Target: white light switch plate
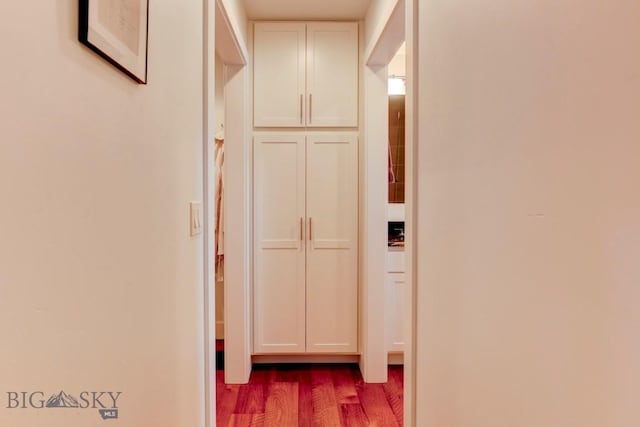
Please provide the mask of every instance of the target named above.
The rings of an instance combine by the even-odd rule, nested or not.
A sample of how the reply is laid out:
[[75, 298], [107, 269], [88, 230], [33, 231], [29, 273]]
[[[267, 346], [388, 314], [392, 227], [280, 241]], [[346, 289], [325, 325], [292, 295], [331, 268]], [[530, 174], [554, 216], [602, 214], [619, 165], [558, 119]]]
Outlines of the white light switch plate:
[[200, 201], [190, 201], [190, 236], [196, 236], [202, 232], [202, 224], [201, 205], [202, 205]]

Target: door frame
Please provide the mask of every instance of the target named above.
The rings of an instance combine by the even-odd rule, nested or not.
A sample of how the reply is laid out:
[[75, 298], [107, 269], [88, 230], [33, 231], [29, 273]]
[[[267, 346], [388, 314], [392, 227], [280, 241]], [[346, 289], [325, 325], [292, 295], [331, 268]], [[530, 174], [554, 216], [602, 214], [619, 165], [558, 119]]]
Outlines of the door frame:
[[[418, 145], [416, 127], [417, 107], [416, 102], [418, 90], [416, 77], [417, 63], [417, 22], [418, 0], [399, 0], [389, 11], [386, 21], [373, 41], [371, 49], [365, 53], [365, 71], [378, 78], [388, 78], [388, 65], [403, 40], [406, 42], [406, 63], [405, 134], [406, 141], [405, 164], [405, 276], [406, 287], [404, 298], [404, 346], [404, 426], [415, 426], [416, 402], [416, 373], [417, 369], [416, 358], [416, 303], [417, 299], [416, 262], [416, 227], [418, 218], [416, 201], [417, 181], [417, 169], [416, 165]], [[382, 94], [378, 89], [366, 99], [367, 104], [388, 103], [387, 93]], [[369, 117], [365, 122], [365, 135], [380, 132], [380, 123], [375, 121], [375, 117]], [[377, 158], [384, 156], [386, 162], [386, 143], [377, 148], [378, 152], [371, 154]], [[378, 116], [379, 120], [383, 121], [388, 133], [388, 116]], [[371, 275], [375, 271], [375, 265], [368, 265], [367, 269]]]
[[[216, 358], [215, 335], [216, 323], [215, 300], [215, 226], [216, 222], [215, 195], [216, 188], [215, 151], [215, 68], [216, 52], [223, 62], [225, 71], [225, 99], [234, 97], [244, 100], [248, 92], [248, 86], [237, 80], [247, 73], [248, 53], [239, 36], [239, 29], [235, 27], [227, 11], [223, 0], [203, 0], [203, 192], [204, 274], [203, 304], [204, 312], [204, 385], [203, 383], [205, 426], [216, 427]], [[246, 131], [245, 120], [233, 120], [226, 127], [226, 139], [232, 142], [227, 144], [226, 150], [231, 152], [231, 158], [235, 160], [237, 147], [241, 152], [246, 144], [245, 137]], [[244, 336], [248, 342], [249, 333], [245, 324], [241, 324], [242, 332], [232, 335], [232, 341], [243, 341]], [[248, 226], [239, 230], [225, 228], [225, 234], [230, 239], [238, 238], [235, 233], [244, 234], [249, 230]], [[239, 113], [234, 103], [225, 103], [225, 118], [228, 112]], [[243, 184], [232, 181], [227, 183], [232, 187]], [[242, 107], [239, 111], [242, 117], [248, 116]], [[232, 344], [232, 348], [240, 347]]]
[[[215, 57], [214, 46], [224, 63], [227, 76], [225, 87], [225, 118], [239, 116], [240, 120], [227, 121], [225, 128], [225, 157], [228, 173], [225, 178], [226, 192], [236, 195], [225, 204], [226, 212], [243, 212], [249, 215], [252, 210], [250, 197], [251, 161], [251, 138], [249, 125], [251, 98], [249, 53], [237, 24], [231, 21], [223, 0], [203, 0], [204, 43], [203, 48], [204, 119], [203, 128], [204, 194], [205, 272], [204, 279], [205, 349], [205, 425], [213, 427], [216, 421], [215, 369], [215, 262], [213, 258], [215, 219], [214, 198], [215, 190], [213, 161], [214, 149]], [[415, 269], [415, 234], [417, 220], [415, 198], [417, 189], [415, 165], [418, 145], [415, 118], [418, 112], [416, 102], [418, 88], [415, 79], [417, 63], [417, 23], [418, 0], [398, 0], [375, 45], [383, 48], [393, 43], [392, 35], [394, 31], [403, 31], [407, 45], [406, 146], [407, 152], [405, 202], [405, 225], [406, 229], [405, 258], [406, 285], [405, 305], [408, 309], [405, 315], [404, 423], [414, 426], [416, 412], [415, 389], [416, 298], [417, 288]], [[247, 383], [251, 369], [250, 302], [251, 228], [251, 219], [238, 214], [234, 224], [225, 223], [225, 240], [235, 242], [233, 248], [225, 248], [225, 257], [231, 268], [225, 271], [226, 278], [233, 283], [233, 292], [225, 292], [225, 314], [230, 313], [229, 307], [233, 306], [236, 313], [233, 319], [225, 318], [225, 329], [229, 342], [225, 342], [225, 383]], [[370, 62], [376, 49], [365, 57], [365, 69], [386, 68], [391, 57], [384, 63]], [[365, 119], [363, 126], [364, 135], [372, 122]], [[249, 25], [248, 38], [250, 44], [252, 32]], [[382, 295], [385, 289], [382, 285], [378, 290]]]

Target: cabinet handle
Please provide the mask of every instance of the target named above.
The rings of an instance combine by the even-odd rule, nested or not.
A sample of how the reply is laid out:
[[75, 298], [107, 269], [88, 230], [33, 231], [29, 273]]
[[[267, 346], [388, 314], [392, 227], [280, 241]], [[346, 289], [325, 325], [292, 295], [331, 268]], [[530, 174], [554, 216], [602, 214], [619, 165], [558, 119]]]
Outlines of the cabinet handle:
[[301, 93], [299, 96], [300, 120], [300, 124], [304, 123], [303, 122], [303, 96]]
[[312, 122], [312, 94], [309, 94], [309, 124], [313, 123]]
[[309, 239], [311, 242], [312, 238], [312, 219], [313, 218], [309, 217]]
[[299, 233], [300, 241], [303, 241], [303, 219], [304, 218], [300, 217], [300, 226]]

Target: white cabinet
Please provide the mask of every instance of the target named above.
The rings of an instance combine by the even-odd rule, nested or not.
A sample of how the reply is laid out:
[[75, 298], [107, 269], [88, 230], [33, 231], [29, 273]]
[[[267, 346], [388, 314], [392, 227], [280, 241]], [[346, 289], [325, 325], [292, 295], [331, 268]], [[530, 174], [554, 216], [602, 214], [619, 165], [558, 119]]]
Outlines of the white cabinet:
[[344, 22], [280, 23], [260, 22], [254, 24], [254, 127], [356, 127], [358, 123], [358, 24]]
[[279, 353], [349, 353], [357, 351], [357, 326], [358, 288], [357, 284], [358, 224], [358, 190], [357, 132], [317, 132], [295, 133], [255, 132], [254, 138], [254, 354]]
[[386, 287], [385, 291], [387, 319], [386, 324], [386, 336], [387, 350], [391, 352], [400, 352], [404, 351], [404, 344], [403, 319], [404, 315], [403, 306], [403, 301], [405, 289], [405, 273], [388, 273]]
[[385, 298], [386, 325], [385, 338], [387, 351], [392, 352], [404, 352], [404, 309], [405, 287], [405, 255], [404, 250], [389, 249], [387, 253], [387, 275], [385, 287]]
[[306, 86], [306, 26], [302, 23], [255, 23], [254, 31], [254, 126], [299, 127], [305, 126]]
[[307, 126], [357, 126], [358, 120], [358, 32], [356, 23], [327, 23], [320, 22], [307, 24], [307, 89], [308, 103]]
[[275, 352], [289, 353], [304, 352], [306, 331], [305, 318], [306, 290], [304, 285], [306, 274], [306, 243], [304, 239], [305, 203], [305, 136], [298, 134], [265, 134], [255, 136], [254, 145], [254, 324], [255, 351], [264, 353]]
[[[268, 128], [254, 133], [253, 169], [254, 249], [253, 336], [254, 354], [335, 353], [357, 353], [358, 297], [358, 165], [357, 152], [359, 56], [358, 23], [332, 22], [259, 22], [254, 24], [253, 63], [253, 82], [254, 128]], [[325, 128], [357, 128], [341, 132]], [[275, 128], [289, 128], [286, 133]]]

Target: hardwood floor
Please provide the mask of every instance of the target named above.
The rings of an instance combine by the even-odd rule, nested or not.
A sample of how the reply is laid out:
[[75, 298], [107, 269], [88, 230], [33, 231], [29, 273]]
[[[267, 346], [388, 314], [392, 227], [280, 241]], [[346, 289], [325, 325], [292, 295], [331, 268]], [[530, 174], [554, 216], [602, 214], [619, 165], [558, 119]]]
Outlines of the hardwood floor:
[[227, 385], [223, 383], [224, 371], [217, 370], [217, 426], [259, 426], [272, 427], [307, 426], [335, 427], [372, 426], [385, 427], [402, 426], [403, 420], [402, 410], [403, 402], [403, 366], [390, 366], [388, 382], [384, 384], [364, 384], [357, 365], [343, 364], [336, 365], [308, 364], [299, 364], [279, 365], [254, 365], [249, 384], [241, 385]]

